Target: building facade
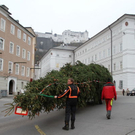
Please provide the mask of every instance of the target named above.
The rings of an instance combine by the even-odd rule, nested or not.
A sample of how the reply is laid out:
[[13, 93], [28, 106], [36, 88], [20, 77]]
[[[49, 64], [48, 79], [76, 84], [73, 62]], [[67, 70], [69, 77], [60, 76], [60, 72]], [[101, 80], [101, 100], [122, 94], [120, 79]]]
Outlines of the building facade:
[[67, 63], [75, 64], [74, 63], [74, 52], [73, 50], [77, 47], [69, 46], [64, 46], [62, 45], [58, 47], [55, 47], [49, 50], [42, 58], [39, 62], [39, 65], [35, 65], [35, 68], [40, 68], [40, 69], [35, 71], [35, 79], [39, 79], [41, 77], [45, 77], [47, 73], [53, 70], [58, 70], [62, 67]]
[[[134, 63], [135, 57], [135, 15], [125, 14], [113, 23], [94, 36], [77, 48], [71, 51], [70, 50], [71, 55], [73, 55], [72, 59], [67, 59], [62, 56], [67, 53], [64, 52], [66, 51], [59, 52], [62, 51], [58, 48], [56, 48], [60, 50], [54, 51], [50, 50], [43, 58], [40, 66], [42, 70], [40, 74], [41, 75], [45, 76], [47, 72], [58, 69], [66, 63], [70, 62], [73, 64], [78, 60], [87, 65], [93, 63], [99, 64], [104, 66], [105, 67], [109, 70], [113, 77], [113, 80], [115, 84], [117, 92], [121, 93], [123, 89], [127, 89], [131, 90], [135, 87], [134, 83], [135, 79], [135, 61]], [[69, 51], [67, 55], [68, 56], [69, 55]]]
[[76, 49], [75, 50], [75, 61], [79, 60], [85, 64], [96, 63], [105, 66], [111, 72], [112, 70], [112, 73], [114, 81], [117, 91], [122, 91], [122, 89], [127, 89], [128, 87], [131, 91], [135, 87], [134, 83], [135, 77], [135, 61], [134, 63], [135, 55], [135, 15], [133, 15], [125, 14], [116, 21], [106, 28], [97, 34], [81, 46]]
[[82, 32], [76, 32], [69, 30], [65, 30], [62, 34], [62, 35], [57, 34], [53, 34], [51, 31], [51, 33], [47, 32], [46, 33], [36, 32], [37, 37], [51, 38], [54, 40], [52, 41], [59, 42], [63, 42], [64, 44], [79, 43], [83, 43], [88, 40], [88, 31]]
[[66, 30], [62, 33], [63, 41], [65, 44], [76, 43], [83, 43], [88, 40], [88, 31], [82, 32], [76, 32], [68, 30]]
[[7, 95], [11, 95], [16, 94], [21, 90], [19, 89], [24, 89], [25, 86], [28, 81], [30, 81], [30, 78], [33, 78], [34, 74], [33, 70], [30, 70], [34, 68], [34, 53], [36, 41], [35, 43], [35, 36], [33, 31], [33, 33], [31, 32], [32, 28], [30, 29], [24, 27], [19, 23], [20, 22], [15, 20], [11, 17], [11, 13], [9, 12], [7, 7], [3, 5], [1, 5], [0, 8], [0, 85], [0, 90], [7, 90]]

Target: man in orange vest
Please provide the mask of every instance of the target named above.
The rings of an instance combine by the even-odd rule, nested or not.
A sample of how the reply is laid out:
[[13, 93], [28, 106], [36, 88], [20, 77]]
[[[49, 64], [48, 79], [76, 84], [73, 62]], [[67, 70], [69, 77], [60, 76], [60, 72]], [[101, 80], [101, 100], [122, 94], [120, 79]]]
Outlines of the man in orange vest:
[[109, 120], [111, 117], [111, 113], [112, 105], [114, 98], [116, 101], [117, 97], [116, 90], [114, 85], [115, 84], [111, 83], [111, 79], [109, 77], [108, 81], [104, 86], [102, 92], [101, 100], [102, 98], [102, 100], [105, 99], [106, 105], [107, 115], [106, 116]]
[[68, 85], [68, 87], [63, 94], [59, 96], [55, 96], [55, 98], [61, 98], [65, 96], [67, 96], [66, 104], [65, 115], [65, 126], [61, 129], [65, 130], [69, 130], [69, 124], [70, 114], [71, 116], [71, 129], [74, 129], [75, 128], [74, 124], [75, 120], [75, 116], [77, 101], [78, 96], [80, 95], [80, 91], [78, 87], [74, 85], [74, 80], [71, 78], [69, 78], [67, 83]]

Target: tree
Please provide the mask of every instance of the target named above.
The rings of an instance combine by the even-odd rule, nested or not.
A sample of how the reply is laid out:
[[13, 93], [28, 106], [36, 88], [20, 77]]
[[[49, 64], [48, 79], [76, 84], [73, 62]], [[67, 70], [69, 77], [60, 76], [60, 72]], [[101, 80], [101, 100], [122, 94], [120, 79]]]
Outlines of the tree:
[[[43, 89], [43, 94], [48, 95], [57, 95], [62, 94], [67, 87], [66, 83], [68, 78], [72, 78], [75, 80], [75, 84], [79, 87], [81, 92], [81, 96], [78, 99], [78, 107], [82, 107], [86, 106], [88, 101], [89, 102], [100, 103], [101, 101], [101, 93], [103, 86], [106, 82], [108, 78], [112, 78], [112, 77], [107, 69], [101, 65], [95, 64], [86, 65], [78, 61], [77, 61], [75, 65], [67, 64], [58, 71], [52, 70], [54, 71], [49, 72], [44, 78], [40, 78], [39, 80], [32, 80], [34, 81], [27, 84], [25, 93], [15, 96], [14, 99], [13, 103], [10, 104], [11, 106], [9, 110], [7, 111], [11, 111], [15, 105], [22, 107], [23, 110], [27, 110], [29, 111], [28, 115], [31, 119], [43, 112], [47, 112], [47, 113], [53, 110], [56, 108], [60, 109], [65, 107], [65, 102], [66, 98], [58, 99], [50, 98], [42, 96], [39, 94]], [[44, 88], [49, 84], [49, 88], [48, 86], [44, 91]]]

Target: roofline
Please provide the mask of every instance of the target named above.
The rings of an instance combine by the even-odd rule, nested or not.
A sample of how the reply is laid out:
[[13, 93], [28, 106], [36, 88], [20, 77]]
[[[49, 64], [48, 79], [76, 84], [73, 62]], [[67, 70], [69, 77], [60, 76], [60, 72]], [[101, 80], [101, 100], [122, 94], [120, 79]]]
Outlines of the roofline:
[[33, 32], [35, 37], [36, 37], [36, 33], [34, 31], [32, 27], [24, 27], [27, 29], [28, 28], [29, 29], [30, 28]]
[[45, 56], [48, 52], [54, 49], [55, 50], [60, 50], [73, 51], [74, 53], [74, 50], [70, 50], [62, 49], [57, 48], [59, 49], [55, 48], [50, 48], [52, 49], [49, 49], [39, 61], [40, 62]]
[[3, 8], [1, 4], [0, 7], [1, 8], [10, 15], [13, 15], [11, 13], [4, 8]]
[[80, 47], [81, 47], [87, 43], [88, 43], [97, 36], [106, 30], [109, 29], [110, 26], [110, 28], [121, 19], [126, 16], [134, 16], [135, 18], [135, 14], [125, 14], [123, 15], [115, 21], [105, 28], [92, 37], [81, 45], [74, 50], [76, 50]]
[[34, 35], [23, 26], [12, 17], [9, 15], [8, 14], [9, 18], [10, 18], [16, 23], [24, 29], [30, 34], [34, 37], [36, 36]]

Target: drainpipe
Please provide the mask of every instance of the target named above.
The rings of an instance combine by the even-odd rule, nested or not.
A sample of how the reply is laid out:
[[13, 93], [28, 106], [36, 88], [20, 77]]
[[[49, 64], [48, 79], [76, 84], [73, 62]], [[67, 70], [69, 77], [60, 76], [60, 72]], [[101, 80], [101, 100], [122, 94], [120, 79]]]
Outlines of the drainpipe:
[[113, 53], [112, 49], [113, 51], [112, 44], [112, 28], [111, 30], [110, 26], [108, 26], [109, 29], [111, 33], [110, 32], [111, 35], [111, 75], [113, 75], [113, 54], [112, 53]]
[[75, 53], [73, 49], [73, 65], [75, 65]]

